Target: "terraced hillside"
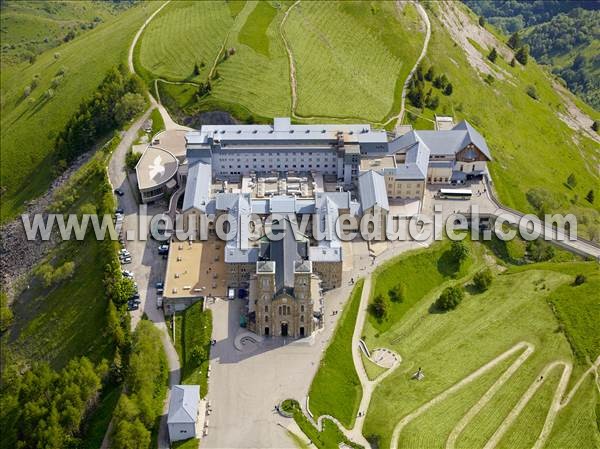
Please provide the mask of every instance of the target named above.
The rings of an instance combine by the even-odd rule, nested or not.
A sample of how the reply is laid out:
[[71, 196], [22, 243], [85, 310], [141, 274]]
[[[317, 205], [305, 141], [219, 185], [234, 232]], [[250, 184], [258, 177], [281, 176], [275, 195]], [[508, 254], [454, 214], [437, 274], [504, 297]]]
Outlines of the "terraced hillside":
[[[360, 334], [368, 347], [398, 354], [400, 362], [387, 369], [379, 367], [380, 382], [363, 386], [362, 394], [367, 396], [374, 387], [363, 426], [360, 418], [351, 430], [343, 429], [344, 433], [354, 435], [354, 443], [362, 433], [373, 447], [396, 449], [447, 448], [534, 448], [600, 447], [600, 435], [596, 422], [599, 395], [595, 380], [600, 363], [600, 337], [592, 318], [600, 311], [589, 293], [599, 287], [600, 273], [595, 262], [568, 261], [574, 257], [560, 252], [549, 263], [512, 264], [521, 257], [515, 247], [484, 246], [479, 243], [469, 243], [470, 255], [463, 263], [452, 263], [449, 241], [435, 243], [431, 248], [411, 252], [391, 260], [376, 270], [370, 279], [371, 291], [366, 298], [372, 301], [381, 295], [387, 303], [387, 315], [376, 320], [372, 312]], [[347, 390], [344, 402], [339, 402], [339, 391], [329, 386], [338, 377], [354, 370], [347, 364], [325, 364], [337, 340], [333, 339], [311, 387], [311, 404], [318, 388], [321, 403], [332, 402], [326, 411], [311, 405], [316, 419], [326, 413], [350, 427], [346, 407], [360, 400], [361, 391]], [[442, 291], [449, 287], [460, 288], [465, 297], [454, 310], [443, 312], [434, 304]], [[491, 283], [484, 291], [475, 287], [474, 275], [484, 269], [492, 270]], [[342, 360], [360, 348], [351, 348], [349, 336], [345, 353], [337, 346], [336, 360]], [[390, 293], [399, 282], [405, 286], [402, 300], [394, 300]], [[413, 377], [418, 370], [424, 375], [419, 381]], [[586, 279], [580, 284], [574, 281], [577, 275]], [[344, 331], [352, 333], [352, 325]]]
[[[399, 111], [402, 86], [422, 47], [424, 35], [423, 26], [412, 4], [400, 6], [392, 2], [286, 2], [239, 2], [235, 5], [218, 2], [178, 2], [167, 6], [145, 31], [138, 52], [137, 65], [146, 80], [151, 84], [158, 78], [188, 84], [174, 85], [158, 81], [161, 97], [171, 97], [171, 110], [183, 109], [186, 116], [213, 108], [226, 110], [243, 119], [267, 120], [278, 115], [293, 115], [304, 121], [351, 119], [379, 123]], [[189, 83], [207, 82], [210, 78], [212, 92], [198, 101], [196, 94], [197, 88]], [[296, 109], [292, 111], [293, 83], [296, 83]], [[295, 77], [290, 76], [290, 57], [295, 69]], [[195, 73], [194, 66], [197, 62], [200, 70]]]
[[129, 43], [143, 22], [160, 4], [156, 2], [141, 2], [118, 15], [55, 49], [48, 50], [38, 56], [33, 64], [26, 62], [2, 68], [1, 77], [1, 135], [2, 161], [0, 175], [0, 184], [2, 193], [1, 216], [2, 222], [14, 216], [23, 209], [24, 204], [44, 192], [56, 175], [56, 161], [52, 157], [55, 137], [78, 107], [82, 100], [92, 95], [109, 69], [121, 63], [125, 63]]
[[[558, 412], [553, 426], [549, 427], [545, 447], [600, 447], [600, 437], [594, 421], [598, 393], [591, 374], [587, 373], [570, 401], [567, 396], [600, 353], [598, 336], [590, 320], [569, 323], [568, 316], [594, 314], [598, 306], [584, 299], [586, 293], [573, 285], [574, 274], [586, 273], [589, 283], [585, 288], [594, 288], [600, 278], [595, 263], [551, 264], [501, 268], [488, 291], [481, 294], [469, 287], [471, 275], [443, 283], [423, 295], [399, 317], [391, 318], [389, 329], [382, 333], [369, 322], [364, 329], [369, 347], [387, 347], [402, 355], [402, 364], [378, 386], [374, 393], [365, 422], [364, 434], [380, 441], [380, 447], [389, 447], [393, 439], [401, 448], [440, 447], [468, 448], [473, 447], [521, 448], [532, 447], [540, 437], [547, 416], [557, 395], [564, 405]], [[457, 309], [446, 313], [432, 312], [432, 304], [447, 285], [466, 286], [469, 292]], [[435, 264], [423, 265], [432, 249], [403, 259], [408, 265], [421, 264], [427, 274], [439, 271]], [[566, 314], [557, 313], [549, 304], [560, 298], [561, 308], [570, 302], [573, 308]], [[410, 284], [412, 279], [402, 276], [405, 262], [387, 267]], [[491, 261], [490, 257], [478, 258], [473, 261], [475, 269], [480, 269]], [[411, 378], [420, 366], [426, 377], [417, 382]], [[557, 362], [575, 364], [571, 376]], [[530, 398], [520, 406], [519, 402], [529, 389], [535, 389]], [[575, 342], [572, 337], [582, 333], [588, 335], [585, 341]], [[567, 384], [560, 386], [561, 376], [565, 376]], [[586, 355], [580, 358], [575, 355], [582, 349]]]

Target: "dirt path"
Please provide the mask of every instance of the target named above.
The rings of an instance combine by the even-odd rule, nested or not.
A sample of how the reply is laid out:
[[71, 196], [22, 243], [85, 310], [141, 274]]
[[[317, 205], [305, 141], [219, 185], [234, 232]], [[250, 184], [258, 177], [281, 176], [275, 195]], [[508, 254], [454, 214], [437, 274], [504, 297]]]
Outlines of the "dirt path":
[[300, 118], [296, 115], [297, 99], [297, 87], [296, 72], [294, 60], [292, 52], [288, 42], [285, 36], [284, 27], [290, 12], [301, 2], [298, 0], [290, 6], [285, 13], [280, 25], [279, 29], [280, 35], [284, 44], [288, 58], [289, 62], [290, 72], [290, 79], [292, 99], [291, 114], [293, 118]]
[[[384, 127], [391, 123], [396, 122], [395, 126], [401, 124], [405, 110], [405, 101], [408, 85], [416, 69], [426, 54], [431, 36], [431, 25], [425, 9], [417, 2], [413, 2], [426, 27], [426, 35], [421, 53], [418, 58], [406, 79], [404, 83], [401, 98], [401, 107], [399, 113], [382, 123], [374, 123], [375, 125]], [[298, 0], [288, 8], [280, 24], [280, 35], [283, 41], [288, 56], [290, 71], [290, 80], [292, 99], [291, 114], [293, 118], [314, 120], [323, 119], [336, 119], [336, 117], [302, 116], [297, 115], [296, 111], [297, 107], [297, 83], [295, 63], [289, 43], [286, 38], [283, 28], [290, 12], [301, 2]], [[403, 6], [402, 2], [397, 1], [397, 6], [400, 11]], [[343, 119], [350, 119], [347, 116]], [[358, 120], [365, 120], [358, 118]]]
[[[471, 409], [464, 415], [451, 432], [446, 443], [446, 449], [454, 449], [458, 438], [472, 420], [491, 400], [500, 389], [520, 368], [535, 351], [535, 346], [527, 342], [519, 342], [511, 348], [498, 356], [400, 420], [395, 426], [390, 444], [390, 449], [394, 449], [398, 447], [400, 433], [410, 423], [434, 406], [477, 379], [517, 352], [525, 350], [494, 383]], [[579, 379], [567, 396], [565, 394], [572, 372], [572, 363], [565, 361], [555, 361], [545, 366], [537, 377], [486, 443], [483, 449], [494, 449], [523, 410], [539, 389], [547, 380], [552, 371], [562, 366], [563, 370], [560, 380], [557, 386], [541, 432], [533, 448], [540, 449], [544, 446], [553, 427], [556, 417], [560, 410], [568, 405], [587, 376], [593, 373], [597, 379], [600, 362], [600, 356], [595, 362]]]
[[[421, 53], [418, 58], [406, 79], [403, 86], [401, 97], [401, 107], [399, 113], [383, 124], [384, 127], [393, 122], [395, 122], [394, 128], [402, 123], [403, 118], [405, 111], [405, 102], [408, 86], [413, 75], [422, 60], [426, 55], [431, 35], [431, 24], [428, 16], [425, 10], [421, 4], [417, 2], [413, 3], [426, 26], [426, 34]], [[397, 2], [398, 7], [400, 8], [399, 2]]]

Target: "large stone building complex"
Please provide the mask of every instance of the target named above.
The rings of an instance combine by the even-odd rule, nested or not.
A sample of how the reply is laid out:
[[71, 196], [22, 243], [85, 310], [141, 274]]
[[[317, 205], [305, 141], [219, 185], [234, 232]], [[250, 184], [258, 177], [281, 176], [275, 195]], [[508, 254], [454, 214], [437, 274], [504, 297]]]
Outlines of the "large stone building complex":
[[[400, 136], [394, 136], [365, 124], [313, 125], [295, 125], [287, 118], [275, 118], [273, 125], [209, 125], [185, 135], [186, 156], [183, 160], [177, 159], [169, 169], [178, 168], [177, 182], [186, 188], [180, 209], [182, 218], [191, 220], [199, 230], [201, 219], [227, 214], [232, 238], [215, 247], [221, 252], [226, 271], [222, 280], [213, 272], [213, 286], [221, 281], [228, 288], [243, 288], [249, 291], [248, 326], [258, 334], [300, 337], [310, 334], [318, 324], [321, 291], [341, 286], [344, 246], [335, 232], [339, 215], [346, 214], [359, 218], [364, 214], [379, 210], [388, 213], [392, 201], [421, 200], [427, 184], [460, 184], [470, 177], [483, 175], [491, 156], [485, 140], [471, 125], [464, 121], [449, 129], [432, 131], [410, 131]], [[189, 279], [191, 273], [210, 274], [211, 268], [192, 267], [177, 271], [177, 263], [169, 261], [165, 290], [165, 300], [172, 296], [178, 300], [206, 296], [206, 287]], [[284, 215], [287, 229], [304, 220], [309, 223], [304, 234], [290, 232], [280, 241], [269, 241], [264, 235], [251, 239], [246, 218], [254, 216], [263, 218], [273, 214]], [[315, 230], [329, 230], [325, 239], [315, 235]], [[180, 248], [187, 255], [193, 249], [191, 244]], [[187, 286], [178, 286], [176, 278], [186, 279]], [[150, 162], [157, 151], [148, 148]], [[145, 179], [138, 163], [138, 178]], [[221, 256], [211, 255], [216, 261]]]

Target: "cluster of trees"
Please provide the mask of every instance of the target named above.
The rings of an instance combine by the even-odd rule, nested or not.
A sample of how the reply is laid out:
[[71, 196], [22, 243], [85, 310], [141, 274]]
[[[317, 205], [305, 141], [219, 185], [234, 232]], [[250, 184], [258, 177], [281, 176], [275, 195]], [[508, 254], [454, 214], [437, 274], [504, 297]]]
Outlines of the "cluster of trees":
[[596, 108], [600, 108], [600, 83], [595, 75], [598, 65], [598, 56], [591, 53], [589, 57], [581, 50], [592, 48], [594, 41], [598, 39], [598, 24], [600, 20], [600, 11], [574, 9], [568, 13], [555, 16], [549, 21], [532, 28], [530, 32], [524, 38], [531, 47], [531, 54], [540, 62], [544, 64], [556, 64], [552, 71], [566, 82], [568, 88]]
[[507, 42], [508, 46], [515, 51], [513, 60], [511, 60], [511, 66], [516, 66], [515, 60], [519, 62], [520, 64], [525, 65], [527, 64], [529, 55], [530, 49], [529, 45], [524, 43], [521, 38], [520, 33], [516, 30], [509, 38]]
[[485, 17], [487, 21], [500, 28], [506, 33], [511, 33], [522, 28], [546, 22], [550, 20], [558, 14], [567, 12], [577, 8], [584, 8], [590, 10], [597, 8], [597, 3], [592, 0], [571, 0], [567, 1], [561, 0], [527, 1], [469, 0], [463, 0], [469, 7], [479, 15]]
[[93, 97], [81, 103], [77, 112], [70, 118], [65, 127], [57, 136], [55, 142], [55, 153], [57, 159], [63, 161], [62, 165], [70, 162], [83, 153], [91, 149], [98, 140], [118, 128], [145, 107], [146, 102], [144, 84], [135, 76], [129, 75], [123, 65], [118, 68], [110, 70], [101, 83]]
[[555, 256], [555, 250], [553, 246], [549, 243], [540, 238], [540, 239], [533, 240], [528, 242], [526, 248], [530, 259], [537, 262], [547, 261], [551, 259]]
[[369, 306], [369, 311], [376, 319], [381, 321], [386, 318], [389, 310], [390, 302], [401, 303], [406, 299], [406, 287], [404, 283], [400, 282], [393, 286], [388, 292], [387, 297], [381, 294], [376, 295], [373, 301]]
[[13, 376], [11, 389], [18, 392], [20, 406], [15, 409], [19, 416], [15, 419], [17, 434], [17, 448], [52, 448], [75, 447], [79, 440], [79, 431], [84, 418], [97, 401], [102, 382], [108, 371], [108, 367], [104, 362], [96, 367], [86, 358], [72, 359], [64, 369], [58, 372], [51, 369], [47, 363], [36, 364], [22, 376]]
[[420, 64], [416, 69], [414, 74], [409, 84], [409, 90], [407, 96], [409, 100], [415, 107], [420, 108], [426, 107], [433, 110], [437, 109], [439, 105], [439, 97], [433, 94], [433, 89], [430, 87], [426, 92], [426, 82], [430, 82], [433, 87], [441, 91], [444, 95], [448, 96], [453, 93], [453, 86], [449, 81], [445, 74], [437, 74], [434, 66], [430, 66], [425, 73], [423, 68]]
[[113, 418], [113, 432], [111, 436], [111, 447], [117, 449], [148, 448], [151, 440], [151, 431], [162, 411], [162, 406], [166, 392], [168, 376], [168, 365], [161, 341], [160, 331], [154, 327], [152, 323], [143, 319], [138, 325], [133, 335], [129, 365], [125, 380], [127, 393], [122, 395], [116, 408]]

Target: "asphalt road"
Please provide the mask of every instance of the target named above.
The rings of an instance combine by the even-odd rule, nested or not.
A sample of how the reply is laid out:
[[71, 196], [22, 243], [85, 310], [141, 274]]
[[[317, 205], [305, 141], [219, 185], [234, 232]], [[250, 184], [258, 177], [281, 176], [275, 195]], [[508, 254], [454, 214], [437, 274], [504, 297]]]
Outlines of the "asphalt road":
[[[159, 203], [149, 206], [146, 212], [140, 211], [135, 190], [127, 179], [125, 168], [125, 155], [137, 137], [138, 131], [150, 114], [150, 108], [123, 134], [121, 142], [114, 151], [108, 167], [109, 178], [114, 189], [119, 188], [124, 192], [124, 196], [117, 196], [118, 204], [124, 211], [123, 235], [131, 234], [136, 237], [131, 240], [125, 239], [125, 246], [129, 251], [132, 257], [132, 263], [122, 267], [133, 272], [138, 286], [141, 302], [139, 310], [131, 312], [132, 316], [132, 325], [134, 329], [144, 312], [160, 331], [169, 366], [169, 387], [178, 384], [180, 380], [180, 364], [177, 352], [170, 339], [162, 310], [156, 307], [156, 294], [155, 283], [164, 280], [165, 265], [166, 261], [157, 255], [157, 250], [159, 243], [147, 237], [138, 235], [138, 221], [149, 223], [150, 218], [155, 214], [166, 212], [168, 205]], [[159, 448], [169, 448], [168, 434], [166, 425], [167, 399], [159, 431]]]

